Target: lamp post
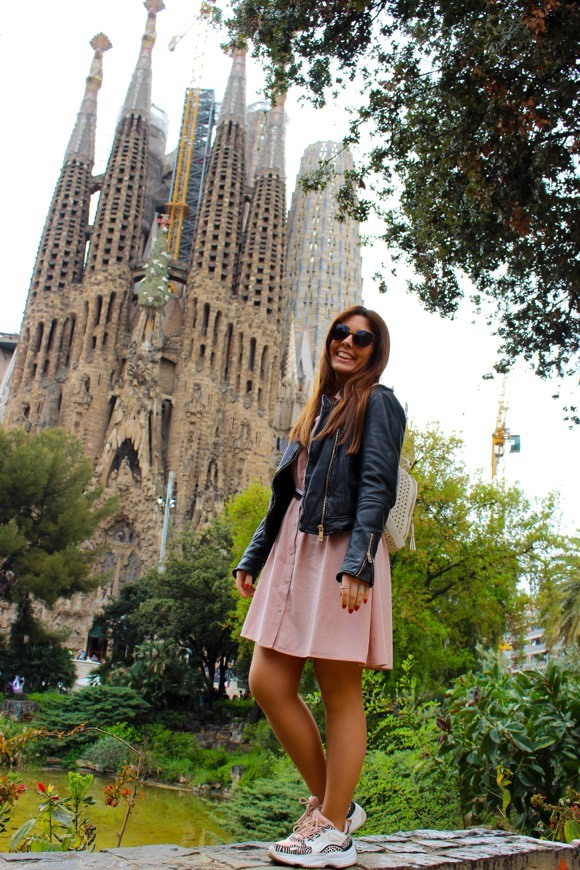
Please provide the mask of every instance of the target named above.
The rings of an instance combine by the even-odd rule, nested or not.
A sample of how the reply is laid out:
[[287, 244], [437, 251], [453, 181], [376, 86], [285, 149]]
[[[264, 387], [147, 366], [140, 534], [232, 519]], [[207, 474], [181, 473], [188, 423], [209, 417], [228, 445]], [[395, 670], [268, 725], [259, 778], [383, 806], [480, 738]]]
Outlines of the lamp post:
[[161, 573], [164, 569], [164, 563], [166, 546], [169, 523], [170, 510], [175, 507], [176, 502], [172, 495], [173, 491], [174, 477], [174, 472], [170, 471], [168, 477], [167, 489], [165, 498], [158, 498], [158, 503], [164, 510], [164, 515], [158, 569]]

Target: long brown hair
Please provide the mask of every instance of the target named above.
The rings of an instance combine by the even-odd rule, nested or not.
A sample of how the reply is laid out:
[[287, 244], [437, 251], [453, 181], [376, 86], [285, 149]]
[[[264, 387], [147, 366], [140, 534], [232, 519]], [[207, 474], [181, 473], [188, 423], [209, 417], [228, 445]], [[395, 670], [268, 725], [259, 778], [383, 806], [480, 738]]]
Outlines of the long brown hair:
[[332, 367], [330, 355], [331, 331], [335, 325], [355, 315], [367, 317], [375, 337], [368, 365], [348, 379], [344, 385], [341, 398], [334, 407], [324, 427], [316, 434], [315, 439], [328, 437], [341, 429], [340, 444], [350, 441], [347, 454], [356, 454], [360, 449], [365, 414], [370, 394], [373, 388], [378, 382], [387, 364], [390, 350], [390, 338], [387, 326], [379, 314], [360, 305], [355, 305], [344, 310], [335, 317], [330, 326], [310, 398], [290, 434], [290, 439], [308, 445], [314, 421], [319, 414], [323, 394], [334, 397], [340, 388]]

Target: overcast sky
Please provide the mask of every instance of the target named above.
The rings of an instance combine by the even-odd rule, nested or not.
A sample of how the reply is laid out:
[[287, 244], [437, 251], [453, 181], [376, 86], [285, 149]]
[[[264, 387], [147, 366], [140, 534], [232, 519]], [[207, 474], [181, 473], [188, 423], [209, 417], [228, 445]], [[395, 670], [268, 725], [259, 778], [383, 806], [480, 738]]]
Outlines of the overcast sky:
[[[104, 58], [104, 79], [99, 99], [95, 173], [104, 170], [112, 141], [115, 124], [139, 51], [147, 13], [139, 0], [22, 0], [4, 6], [0, 26], [0, 78], [3, 88], [1, 153], [3, 205], [0, 215], [0, 253], [2, 265], [0, 332], [18, 332], [41, 232], [76, 114], [80, 106], [92, 57], [89, 40], [102, 30], [114, 45]], [[389, 294], [378, 294], [372, 277], [389, 254], [379, 243], [363, 249], [364, 302], [384, 315], [391, 332], [393, 354], [384, 381], [393, 387], [416, 425], [438, 420], [444, 432], [461, 434], [465, 440], [465, 461], [474, 472], [479, 468], [486, 479], [490, 476], [491, 435], [497, 416], [501, 380], [485, 381], [481, 377], [492, 368], [497, 344], [482, 319], [475, 318], [467, 303], [454, 323], [424, 312], [417, 300], [406, 292], [404, 275], [392, 278]], [[563, 531], [577, 530], [580, 501], [576, 479], [580, 441], [579, 433], [564, 422], [560, 404], [551, 398], [558, 385], [540, 381], [521, 363], [507, 381], [507, 426], [521, 437], [521, 453], [508, 455], [503, 463], [506, 482], [518, 481], [530, 496], [541, 496], [554, 489], [562, 493]], [[167, 9], [158, 15], [158, 37], [153, 56], [153, 102], [169, 115], [169, 150], [176, 145], [184, 92], [192, 78], [193, 31], [186, 34], [172, 53], [167, 49], [171, 38], [188, 30], [199, 4], [177, 0], [166, 0]], [[287, 97], [287, 154], [288, 206], [303, 150], [312, 142], [329, 139], [339, 140], [346, 131], [347, 115], [339, 105], [320, 112], [301, 102], [296, 92]], [[201, 85], [216, 89], [216, 98], [221, 101], [231, 62], [219, 49], [220, 37], [213, 35], [208, 39]], [[263, 78], [258, 64], [249, 61], [248, 103], [261, 98]]]

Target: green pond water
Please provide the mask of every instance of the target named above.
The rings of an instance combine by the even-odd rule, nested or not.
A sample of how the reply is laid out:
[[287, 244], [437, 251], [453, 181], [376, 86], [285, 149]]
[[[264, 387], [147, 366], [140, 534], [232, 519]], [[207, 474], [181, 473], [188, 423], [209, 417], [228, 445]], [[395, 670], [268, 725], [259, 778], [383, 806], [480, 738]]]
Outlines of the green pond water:
[[[186, 847], [232, 842], [233, 838], [212, 819], [210, 806], [187, 791], [146, 785], [142, 789], [144, 799], [138, 799], [127, 826], [121, 845], [125, 847], [159, 844], [175, 844]], [[105, 805], [103, 791], [112, 778], [96, 776], [90, 795], [97, 801], [94, 806], [87, 808], [87, 816], [96, 827], [97, 831], [95, 850], [115, 847], [124, 816], [125, 806], [120, 805], [115, 808]], [[7, 832], [0, 835], [0, 852], [7, 852], [12, 835], [24, 822], [35, 814], [40, 798], [34, 791], [28, 791], [18, 799], [13, 809]], [[66, 794], [66, 773], [62, 771], [46, 770], [26, 770], [22, 772], [22, 781], [28, 786], [34, 787], [39, 780], [46, 785], [53, 784], [59, 794]]]

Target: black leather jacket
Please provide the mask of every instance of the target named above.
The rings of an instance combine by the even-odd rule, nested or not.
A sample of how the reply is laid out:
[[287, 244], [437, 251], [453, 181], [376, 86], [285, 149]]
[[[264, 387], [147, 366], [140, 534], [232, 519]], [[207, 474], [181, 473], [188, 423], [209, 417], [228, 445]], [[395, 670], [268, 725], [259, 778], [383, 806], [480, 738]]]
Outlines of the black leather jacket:
[[[299, 529], [304, 532], [318, 535], [320, 540], [333, 533], [351, 531], [351, 538], [337, 580], [343, 572], [374, 584], [374, 557], [390, 510], [395, 502], [399, 460], [405, 429], [405, 413], [390, 388], [379, 385], [371, 392], [365, 416], [361, 447], [357, 455], [347, 455], [347, 444], [339, 445], [340, 430], [331, 437], [311, 442], [306, 472]], [[267, 514], [258, 527], [240, 562], [234, 571], [243, 570], [256, 577], [267, 559], [295, 490], [291, 466], [302, 446], [294, 441], [287, 448], [272, 481], [272, 493]], [[324, 395], [318, 428], [322, 427], [332, 408], [332, 402]]]

